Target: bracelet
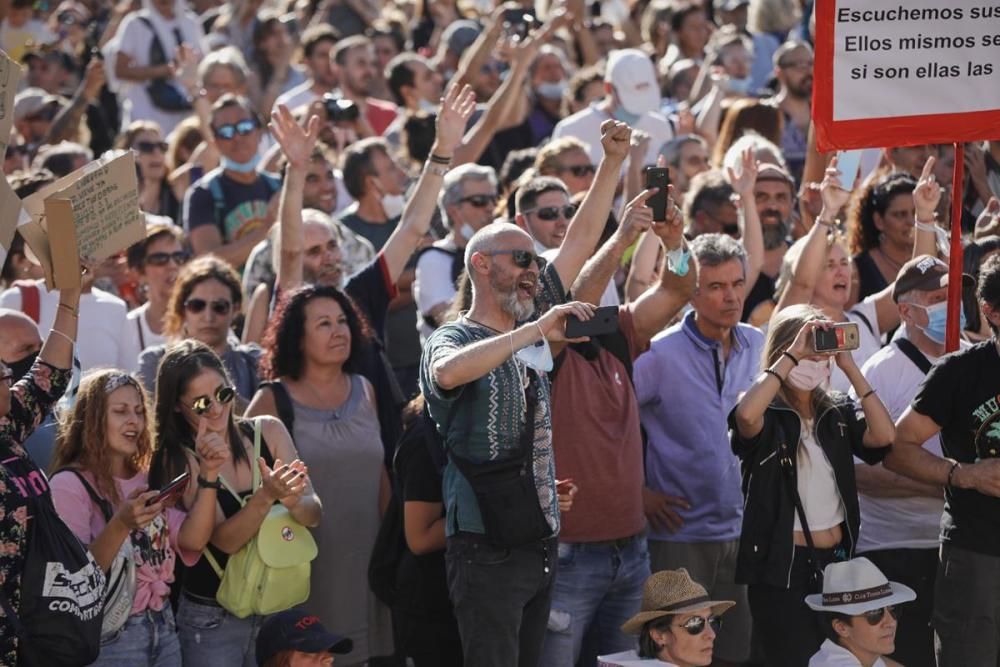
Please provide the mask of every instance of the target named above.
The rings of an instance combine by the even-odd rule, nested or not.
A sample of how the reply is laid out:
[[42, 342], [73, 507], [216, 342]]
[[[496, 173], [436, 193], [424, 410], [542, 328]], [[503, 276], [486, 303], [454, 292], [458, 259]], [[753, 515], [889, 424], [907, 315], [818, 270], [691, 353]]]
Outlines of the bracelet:
[[197, 479], [197, 483], [200, 488], [210, 488], [218, 490], [222, 490], [223, 486], [221, 480], [218, 479], [212, 483], [200, 475], [198, 475]]
[[952, 465], [950, 469], [947, 477], [946, 486], [949, 487], [953, 487], [953, 477], [956, 470], [960, 467], [960, 463], [956, 461]]
[[816, 218], [816, 222], [825, 226], [830, 229], [837, 229], [837, 223], [834, 221], [824, 220], [821, 218]]
[[870, 396], [874, 394], [876, 394], [876, 390], [873, 388], [861, 396], [862, 401]]
[[927, 223], [919, 221], [915, 219], [915, 228], [922, 231], [931, 232], [936, 232], [940, 228], [938, 224], [934, 221]]
[[429, 162], [425, 164], [425, 171], [429, 172], [438, 176], [443, 177], [447, 175], [449, 171], [448, 167], [443, 167], [438, 164]]
[[73, 308], [66, 304], [59, 302], [58, 307], [64, 309], [68, 312], [74, 317], [78, 318], [79, 314], [79, 310]]
[[798, 366], [799, 364], [799, 360], [793, 355], [790, 352], [786, 351], [782, 353], [782, 356], [786, 356], [792, 361], [794, 366]]
[[779, 373], [770, 368], [768, 368], [763, 371], [766, 374], [772, 375], [774, 377], [779, 381], [780, 384], [784, 382], [783, 378], [779, 374]]
[[50, 330], [50, 334], [56, 334], [62, 337], [67, 340], [70, 344], [75, 346], [76, 342], [75, 340], [71, 338], [66, 334], [54, 328]]
[[430, 161], [437, 164], [450, 165], [452, 158], [440, 156], [432, 153], [429, 157]]

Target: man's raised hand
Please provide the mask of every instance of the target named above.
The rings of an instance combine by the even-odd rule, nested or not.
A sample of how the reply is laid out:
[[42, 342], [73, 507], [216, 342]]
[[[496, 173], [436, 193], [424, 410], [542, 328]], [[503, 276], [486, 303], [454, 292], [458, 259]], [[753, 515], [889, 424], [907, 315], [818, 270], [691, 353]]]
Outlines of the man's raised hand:
[[300, 126], [286, 106], [281, 104], [272, 113], [269, 127], [276, 140], [279, 144], [290, 167], [297, 169], [305, 169], [308, 165], [318, 140], [320, 127], [320, 118], [316, 115], [310, 116], [305, 129]]

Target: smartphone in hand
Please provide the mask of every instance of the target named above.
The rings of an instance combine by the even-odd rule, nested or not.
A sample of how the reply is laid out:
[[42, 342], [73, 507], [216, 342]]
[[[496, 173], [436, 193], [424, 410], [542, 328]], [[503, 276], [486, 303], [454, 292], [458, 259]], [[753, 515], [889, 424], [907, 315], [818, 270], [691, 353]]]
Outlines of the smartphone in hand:
[[189, 482], [191, 475], [186, 471], [174, 479], [161, 489], [158, 495], [147, 502], [147, 505], [152, 505], [159, 502], [168, 503], [181, 497]]
[[852, 191], [859, 174], [863, 152], [862, 150], [838, 151], [837, 158], [837, 168], [840, 172], [840, 179], [843, 189]]
[[858, 349], [860, 345], [860, 338], [858, 324], [851, 322], [835, 324], [827, 329], [814, 329], [814, 351], [819, 352], [833, 352], [850, 351]]
[[656, 222], [664, 222], [667, 218], [668, 192], [668, 187], [670, 183], [668, 168], [654, 167], [646, 167], [644, 171], [645, 175], [645, 188], [648, 189], [656, 188], [658, 191], [647, 200], [646, 205], [653, 210], [653, 220]]
[[593, 317], [588, 320], [581, 320], [572, 314], [566, 317], [566, 338], [577, 338], [597, 336], [612, 333], [618, 330], [619, 326], [618, 319], [619, 306], [604, 306], [596, 309]]

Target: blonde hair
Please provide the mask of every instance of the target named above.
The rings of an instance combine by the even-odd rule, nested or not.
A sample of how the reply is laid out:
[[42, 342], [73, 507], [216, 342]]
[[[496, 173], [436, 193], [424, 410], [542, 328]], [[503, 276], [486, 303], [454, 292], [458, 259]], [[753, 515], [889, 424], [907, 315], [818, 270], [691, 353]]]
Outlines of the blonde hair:
[[[824, 313], [814, 306], [807, 304], [796, 304], [783, 309], [774, 314], [769, 324], [762, 355], [761, 368], [771, 368], [789, 348], [804, 325], [811, 321], [828, 319]], [[818, 387], [811, 392], [811, 398], [814, 414], [818, 414], [833, 402], [825, 389]], [[787, 403], [789, 403], [783, 382], [778, 394]]]
[[589, 149], [587, 145], [575, 137], [563, 137], [548, 143], [539, 150], [536, 156], [534, 167], [537, 173], [541, 175], [552, 175], [559, 172], [560, 166], [560, 157], [574, 150], [580, 150], [589, 157]]
[[751, 0], [748, 10], [748, 28], [751, 33], [786, 33], [798, 24], [802, 16], [798, 0]]

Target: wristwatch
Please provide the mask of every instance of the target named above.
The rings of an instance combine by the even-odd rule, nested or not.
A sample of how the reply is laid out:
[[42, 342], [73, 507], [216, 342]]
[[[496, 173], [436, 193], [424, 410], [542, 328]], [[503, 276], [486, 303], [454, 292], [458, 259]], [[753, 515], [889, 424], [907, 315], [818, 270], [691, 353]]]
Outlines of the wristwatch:
[[216, 481], [212, 482], [207, 480], [200, 475], [198, 475], [197, 479], [197, 483], [200, 488], [212, 488], [218, 490], [222, 490], [223, 486], [221, 480], [217, 479]]

